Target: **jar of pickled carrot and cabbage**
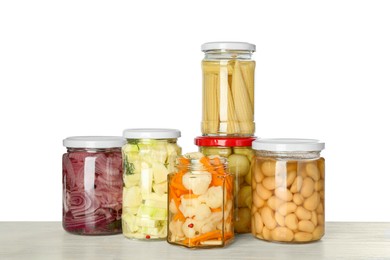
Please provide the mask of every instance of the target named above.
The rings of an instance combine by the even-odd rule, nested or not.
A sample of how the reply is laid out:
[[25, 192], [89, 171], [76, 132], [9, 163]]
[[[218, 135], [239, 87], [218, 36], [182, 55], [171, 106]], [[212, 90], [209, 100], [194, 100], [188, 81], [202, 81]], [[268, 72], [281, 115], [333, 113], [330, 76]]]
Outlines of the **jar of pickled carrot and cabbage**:
[[176, 157], [181, 154], [181, 147], [176, 143], [181, 134], [179, 130], [169, 129], [146, 128], [144, 129], [130, 129], [124, 130], [123, 134], [127, 141], [122, 150], [123, 154], [124, 171], [123, 176], [124, 185], [123, 190], [123, 210], [122, 221], [123, 233], [125, 237], [133, 239], [150, 240], [157, 240], [166, 239], [167, 233], [167, 228], [168, 210], [167, 212], [168, 198], [167, 192], [168, 186], [168, 173], [173, 172]]
[[63, 145], [67, 148], [67, 152], [63, 156], [63, 219], [62, 223], [65, 230], [72, 233], [86, 235], [104, 235], [120, 233], [122, 231], [121, 226], [122, 202], [122, 163], [121, 148], [125, 141], [122, 137], [87, 136], [82, 136], [80, 137], [70, 137], [63, 140]]
[[205, 54], [202, 64], [203, 84], [203, 109], [201, 129], [203, 135], [213, 136], [217, 135], [242, 136], [251, 136], [255, 133], [254, 112], [254, 80], [255, 62], [252, 58], [252, 53], [255, 52], [255, 45], [243, 42], [207, 42], [200, 47]]
[[178, 158], [176, 164], [176, 171], [169, 174], [169, 191], [168, 199], [169, 203], [168, 224], [168, 234], [167, 241], [172, 244], [179, 245], [190, 248], [201, 248], [222, 247], [230, 243], [234, 237], [233, 214], [233, 176], [228, 173], [226, 167], [226, 159], [218, 156], [206, 156], [201, 153], [196, 152], [187, 154]]

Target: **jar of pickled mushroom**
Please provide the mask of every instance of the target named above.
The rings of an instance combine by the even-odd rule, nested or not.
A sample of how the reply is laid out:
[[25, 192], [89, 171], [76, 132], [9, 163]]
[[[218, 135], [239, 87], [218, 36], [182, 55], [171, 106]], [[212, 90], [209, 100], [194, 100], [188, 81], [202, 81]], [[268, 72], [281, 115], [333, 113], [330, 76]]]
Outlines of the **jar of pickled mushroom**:
[[254, 80], [255, 62], [252, 58], [252, 54], [255, 50], [255, 45], [243, 42], [210, 42], [202, 44], [201, 49], [205, 55], [202, 63], [203, 85], [203, 108], [201, 129], [203, 135], [211, 136], [216, 135], [251, 136], [255, 133], [254, 112]]
[[252, 201], [251, 178], [251, 164], [254, 157], [254, 152], [252, 149], [252, 142], [257, 138], [253, 137], [215, 137], [204, 136], [195, 138], [195, 143], [199, 148], [199, 152], [202, 152], [204, 155], [209, 156], [217, 155], [228, 159], [228, 163], [229, 173], [233, 175], [234, 179], [234, 229], [236, 233], [247, 233], [251, 232], [251, 211]]
[[253, 192], [252, 213], [252, 234], [256, 237], [263, 240], [296, 243], [309, 242], [319, 240], [324, 235], [325, 215], [325, 163], [324, 158], [320, 157], [320, 153], [324, 148], [324, 143], [311, 139], [258, 139], [253, 142], [252, 147], [257, 154], [252, 169], [252, 188]]
[[132, 239], [151, 240], [166, 239], [167, 233], [167, 223], [168, 213], [167, 211], [168, 199], [167, 191], [168, 187], [167, 179], [169, 173], [174, 171], [175, 161], [176, 157], [181, 154], [181, 148], [177, 145], [177, 140], [181, 135], [180, 131], [173, 129], [148, 129], [130, 129], [124, 130], [123, 135], [127, 139], [127, 143], [122, 147], [124, 168], [123, 179], [124, 183], [123, 192], [123, 203], [122, 226], [124, 236]]
[[190, 248], [203, 248], [222, 247], [230, 243], [234, 237], [233, 214], [233, 176], [227, 173], [226, 164], [226, 159], [219, 156], [206, 156], [198, 152], [187, 154], [178, 158], [176, 164], [176, 171], [169, 174], [169, 194], [168, 235], [167, 240], [170, 244], [179, 245]]
[[63, 140], [63, 145], [67, 148], [67, 152], [63, 156], [63, 218], [62, 223], [65, 230], [71, 233], [85, 235], [103, 235], [114, 234], [122, 232], [121, 224], [122, 206], [122, 161], [121, 148], [126, 141], [120, 137], [87, 136], [80, 136], [78, 137], [70, 137]]

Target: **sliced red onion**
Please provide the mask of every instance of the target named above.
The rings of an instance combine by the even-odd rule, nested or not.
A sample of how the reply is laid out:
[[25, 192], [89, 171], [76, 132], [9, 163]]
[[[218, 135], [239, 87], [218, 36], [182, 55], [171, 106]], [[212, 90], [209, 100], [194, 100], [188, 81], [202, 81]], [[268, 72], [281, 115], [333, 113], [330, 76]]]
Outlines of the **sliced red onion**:
[[[64, 190], [63, 217], [63, 223], [65, 230], [76, 233], [85, 234], [104, 234], [117, 233], [121, 232], [122, 186], [123, 188], [122, 173], [122, 166], [121, 151], [108, 153], [70, 152], [63, 156], [63, 186]], [[86, 165], [86, 157], [91, 157], [95, 159], [87, 159], [88, 165]], [[88, 172], [84, 171], [88, 168]]]

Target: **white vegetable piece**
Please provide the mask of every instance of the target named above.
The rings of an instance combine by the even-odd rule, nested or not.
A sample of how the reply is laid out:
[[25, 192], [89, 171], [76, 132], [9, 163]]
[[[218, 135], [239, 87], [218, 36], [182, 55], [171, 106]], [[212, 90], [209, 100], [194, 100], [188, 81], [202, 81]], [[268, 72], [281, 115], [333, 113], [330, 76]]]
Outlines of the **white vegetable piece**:
[[182, 228], [183, 224], [183, 222], [178, 220], [176, 221], [171, 221], [169, 225], [169, 229], [173, 236], [179, 237], [183, 237], [184, 235]]
[[[196, 233], [196, 232], [195, 228], [194, 228], [196, 224], [191, 218], [186, 219], [186, 220], [182, 226], [182, 230], [184, 234], [187, 238], [191, 238], [195, 237]], [[193, 225], [190, 225], [191, 224]], [[193, 227], [190, 227], [191, 226]]]
[[198, 172], [195, 174], [188, 172], [182, 176], [182, 182], [185, 188], [192, 191], [195, 195], [200, 195], [205, 194], [211, 182], [212, 178], [211, 173], [210, 173], [206, 171], [201, 171], [203, 172]]
[[213, 212], [209, 218], [208, 219], [209, 222], [212, 223], [219, 224], [217, 223], [222, 221], [222, 219], [223, 215], [221, 211], [219, 212]]
[[212, 212], [211, 211], [209, 207], [205, 204], [202, 203], [196, 208], [195, 215], [194, 219], [201, 221], [204, 220], [210, 216]]
[[152, 185], [153, 177], [152, 179], [153, 174], [152, 170], [148, 164], [144, 162], [142, 162], [141, 167], [142, 168], [141, 173], [141, 188], [142, 196], [146, 196], [150, 193], [152, 192]]
[[159, 142], [155, 144], [152, 147], [150, 154], [153, 159], [161, 163], [165, 163], [167, 158], [167, 143], [163, 143]]
[[222, 206], [223, 202], [223, 190], [221, 186], [213, 186], [209, 188], [206, 195], [206, 205], [210, 207], [211, 208], [217, 208]]
[[128, 207], [131, 208], [140, 206], [142, 201], [141, 192], [141, 191], [140, 187], [136, 186], [132, 186], [134, 187], [124, 188], [123, 191], [123, 195], [124, 193], [123, 199], [123, 203], [124, 207]]
[[153, 162], [152, 167], [153, 168], [153, 172], [154, 182], [157, 184], [168, 181], [167, 180], [167, 176], [169, 172], [168, 171], [166, 167], [162, 163], [158, 162]]
[[138, 186], [140, 182], [141, 176], [141, 174], [139, 173], [135, 173], [131, 175], [124, 175], [124, 181], [125, 187]]
[[177, 145], [172, 144], [168, 144], [167, 147], [167, 155], [168, 153], [167, 160], [167, 169], [169, 173], [174, 172], [175, 168], [175, 162], [177, 155], [179, 155], [181, 152]]
[[200, 232], [203, 234], [206, 233], [216, 230], [216, 224], [212, 223], [208, 223], [206, 224], [202, 227]]
[[193, 198], [189, 199], [184, 198], [184, 195], [182, 195], [181, 198], [181, 205], [179, 206], [179, 210], [182, 212], [185, 217], [192, 217], [196, 215], [197, 209], [201, 203], [200, 202], [197, 198]]
[[136, 225], [136, 217], [134, 215], [130, 214], [125, 214], [122, 218], [125, 225], [124, 224], [124, 229], [126, 229], [131, 232], [135, 232], [138, 231], [139, 228], [140, 227]]
[[167, 188], [168, 190], [167, 183], [168, 182], [164, 182], [157, 184], [153, 184], [153, 189], [158, 195], [162, 196], [167, 193]]

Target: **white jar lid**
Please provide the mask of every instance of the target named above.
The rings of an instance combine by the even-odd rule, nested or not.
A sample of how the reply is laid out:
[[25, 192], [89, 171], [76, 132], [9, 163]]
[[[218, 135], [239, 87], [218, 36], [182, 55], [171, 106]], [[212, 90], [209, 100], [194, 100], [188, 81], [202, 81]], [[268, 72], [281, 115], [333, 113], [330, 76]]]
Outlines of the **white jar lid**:
[[252, 148], [255, 150], [271, 151], [280, 152], [305, 151], [320, 151], [325, 148], [325, 144], [315, 139], [304, 139], [282, 138], [274, 138], [270, 139], [258, 139], [252, 142]]
[[128, 139], [164, 139], [177, 138], [181, 136], [181, 132], [180, 131], [176, 129], [150, 128], [136, 128], [134, 129], [127, 129], [123, 131], [123, 137], [124, 137]]
[[74, 137], [69, 137], [63, 140], [63, 144], [65, 147], [72, 148], [118, 148], [123, 146], [126, 142], [125, 138], [114, 136], [72, 136]]
[[254, 44], [249, 43], [245, 42], [230, 42], [226, 41], [228, 42], [208, 42], [201, 45], [201, 49], [202, 51], [219, 50], [237, 50], [250, 51], [255, 52], [256, 50], [256, 45]]

